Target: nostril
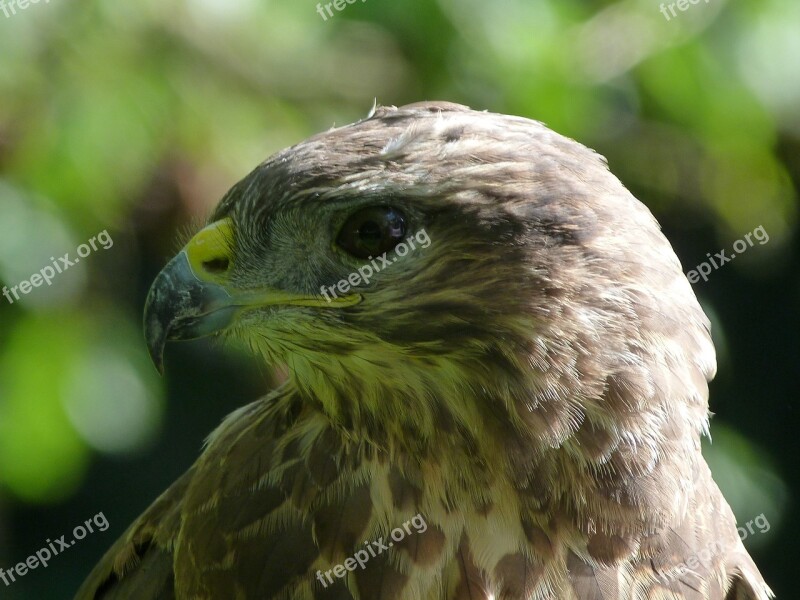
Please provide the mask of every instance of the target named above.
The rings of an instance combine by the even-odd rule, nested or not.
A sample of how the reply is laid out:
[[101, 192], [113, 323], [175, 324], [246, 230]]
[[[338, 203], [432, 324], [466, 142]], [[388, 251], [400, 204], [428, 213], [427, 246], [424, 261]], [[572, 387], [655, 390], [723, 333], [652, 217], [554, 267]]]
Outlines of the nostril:
[[205, 271], [212, 274], [218, 274], [223, 273], [227, 271], [229, 267], [229, 259], [224, 257], [220, 258], [216, 258], [206, 261], [202, 262], [202, 266]]

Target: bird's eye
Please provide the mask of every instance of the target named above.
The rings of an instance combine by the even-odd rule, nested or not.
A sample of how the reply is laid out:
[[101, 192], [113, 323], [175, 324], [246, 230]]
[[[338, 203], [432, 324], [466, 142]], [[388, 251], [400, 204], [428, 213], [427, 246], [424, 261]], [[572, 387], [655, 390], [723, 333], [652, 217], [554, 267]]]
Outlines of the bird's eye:
[[362, 259], [378, 256], [394, 248], [402, 239], [406, 232], [406, 225], [404, 215], [394, 208], [377, 206], [362, 209], [349, 216], [339, 232], [336, 242], [341, 248], [353, 256]]

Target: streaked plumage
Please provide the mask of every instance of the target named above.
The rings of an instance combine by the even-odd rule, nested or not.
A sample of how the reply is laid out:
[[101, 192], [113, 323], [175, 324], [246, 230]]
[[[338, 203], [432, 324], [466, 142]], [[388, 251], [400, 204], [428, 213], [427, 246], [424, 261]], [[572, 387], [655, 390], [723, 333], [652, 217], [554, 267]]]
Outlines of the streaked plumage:
[[[112, 547], [78, 593], [77, 599], [200, 599], [525, 600], [736, 599], [764, 600], [771, 595], [736, 533], [733, 516], [700, 454], [700, 437], [708, 427], [707, 384], [717, 368], [707, 321], [671, 248], [649, 211], [609, 172], [601, 156], [535, 122], [444, 103], [425, 103], [399, 108], [381, 107], [363, 121], [320, 134], [267, 160], [227, 193], [208, 223], [225, 225], [200, 234], [218, 246], [190, 246], [160, 274], [148, 301], [147, 332], [157, 363], [164, 341], [220, 331], [244, 339], [271, 364], [287, 364], [291, 380], [274, 393], [231, 414], [211, 436], [201, 457]], [[376, 205], [399, 207], [412, 233], [424, 227], [432, 243], [396, 260], [346, 305], [313, 304], [321, 286], [334, 284], [365, 263], [337, 250], [334, 242], [341, 223], [356, 209]], [[317, 576], [419, 513], [429, 526], [324, 588]], [[228, 301], [224, 320], [208, 325], [209, 305], [217, 306]], [[683, 574], [680, 566], [702, 552], [707, 558]], [[295, 300], [259, 302], [277, 291]]]

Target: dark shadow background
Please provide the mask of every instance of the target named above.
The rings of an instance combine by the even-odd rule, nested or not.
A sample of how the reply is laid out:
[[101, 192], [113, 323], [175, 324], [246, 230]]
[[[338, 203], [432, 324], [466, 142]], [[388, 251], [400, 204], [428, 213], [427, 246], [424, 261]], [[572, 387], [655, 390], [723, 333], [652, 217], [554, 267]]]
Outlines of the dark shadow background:
[[720, 369], [711, 391], [713, 445], [706, 444], [707, 459], [741, 523], [763, 514], [771, 527], [744, 540], [778, 597], [791, 598], [798, 555], [797, 469], [800, 271], [797, 192], [800, 173], [800, 5], [793, 0], [749, 2], [703, 1], [666, 20], [655, 1], [592, 2], [575, 0], [365, 0], [322, 19], [313, 1], [144, 0], [136, 4], [109, 0], [55, 1], [0, 15], [0, 285], [13, 286], [104, 230], [114, 242], [12, 304], [0, 295], [0, 568], [8, 569], [101, 511], [110, 524], [8, 587], [0, 581], [0, 599], [68, 599], [102, 553], [158, 494], [196, 459], [204, 439], [225, 414], [271, 389], [277, 376], [239, 351], [201, 342], [168, 347], [166, 378], [159, 378], [147, 359], [139, 321], [149, 283], [179, 245], [179, 236], [199, 224], [226, 189], [267, 156], [318, 131], [364, 117], [374, 101], [397, 105], [427, 99], [442, 99], [538, 119], [606, 155], [613, 171], [657, 216], [687, 271], [762, 225], [769, 237], [693, 286], [713, 321]]

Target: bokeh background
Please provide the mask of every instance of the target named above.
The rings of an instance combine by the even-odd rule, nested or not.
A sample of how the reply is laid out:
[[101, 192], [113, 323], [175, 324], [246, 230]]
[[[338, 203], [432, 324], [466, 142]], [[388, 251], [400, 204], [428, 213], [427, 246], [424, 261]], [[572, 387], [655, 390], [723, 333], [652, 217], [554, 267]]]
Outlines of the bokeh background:
[[771, 527], [744, 540], [779, 597], [795, 598], [800, 524], [797, 517], [800, 353], [800, 251], [797, 190], [800, 179], [800, 4], [795, 0], [707, 0], [665, 19], [656, 0], [364, 0], [322, 19], [313, 0], [197, 0], [51, 0], [0, 13], [0, 284], [11, 287], [104, 230], [114, 242], [12, 304], [0, 295], [0, 567], [7, 569], [101, 511], [111, 524], [7, 587], [0, 582], [0, 599], [68, 599], [94, 563], [128, 524], [198, 456], [203, 439], [226, 413], [273, 388], [278, 375], [238, 350], [203, 341], [169, 346], [166, 377], [160, 378], [147, 359], [139, 321], [148, 285], [187, 231], [201, 222], [225, 190], [271, 153], [321, 130], [364, 117], [372, 105], [443, 99], [537, 119], [605, 154], [614, 172], [657, 216], [687, 271], [762, 225], [770, 237], [693, 286], [713, 321], [720, 368], [711, 392], [713, 442], [705, 447], [716, 477], [742, 523], [763, 514]]

